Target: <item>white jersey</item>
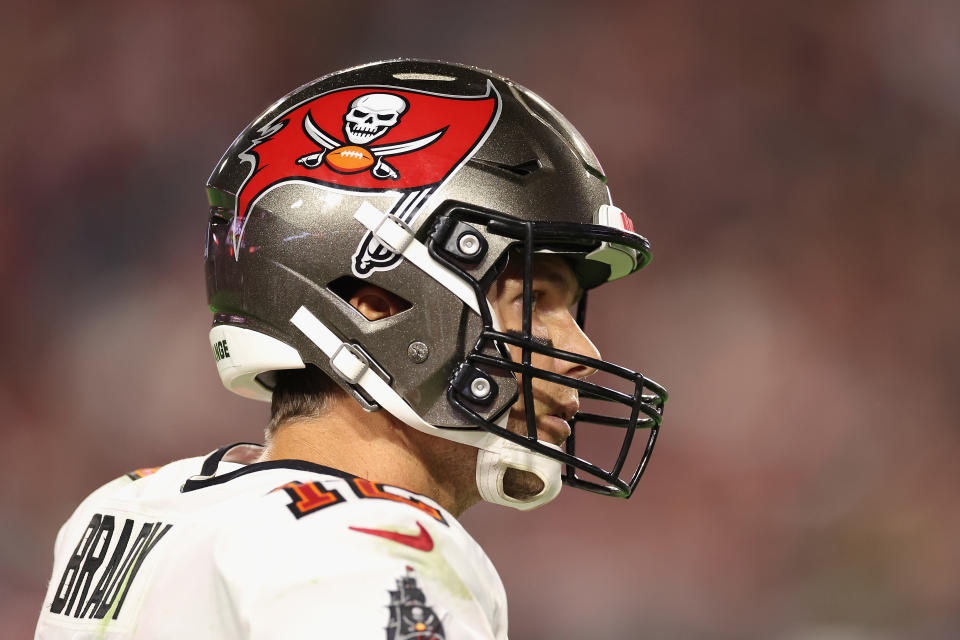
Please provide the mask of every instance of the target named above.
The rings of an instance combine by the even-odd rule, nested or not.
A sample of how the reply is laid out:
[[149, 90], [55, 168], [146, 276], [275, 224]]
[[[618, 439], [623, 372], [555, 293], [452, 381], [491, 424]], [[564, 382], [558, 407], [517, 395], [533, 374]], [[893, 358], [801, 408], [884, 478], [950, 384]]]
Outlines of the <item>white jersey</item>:
[[247, 464], [227, 461], [239, 455], [251, 460], [256, 454], [248, 445], [234, 445], [202, 458], [180, 460], [154, 470], [140, 470], [109, 483], [89, 496], [62, 527], [56, 541], [53, 571], [35, 638], [84, 638], [333, 639], [441, 640], [507, 638], [506, 595], [497, 572], [481, 548], [450, 514], [429, 498], [307, 462], [291, 460]]

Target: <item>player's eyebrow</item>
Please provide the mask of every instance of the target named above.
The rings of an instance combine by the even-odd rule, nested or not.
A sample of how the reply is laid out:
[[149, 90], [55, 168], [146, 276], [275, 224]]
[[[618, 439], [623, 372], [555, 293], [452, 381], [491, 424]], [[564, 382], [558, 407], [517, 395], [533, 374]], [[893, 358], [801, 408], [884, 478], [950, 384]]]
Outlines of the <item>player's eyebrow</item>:
[[[531, 336], [530, 340], [538, 345], [551, 348], [553, 347], [553, 343], [551, 339], [537, 336]], [[506, 334], [523, 340], [524, 336], [522, 332], [516, 330], [507, 330]]]

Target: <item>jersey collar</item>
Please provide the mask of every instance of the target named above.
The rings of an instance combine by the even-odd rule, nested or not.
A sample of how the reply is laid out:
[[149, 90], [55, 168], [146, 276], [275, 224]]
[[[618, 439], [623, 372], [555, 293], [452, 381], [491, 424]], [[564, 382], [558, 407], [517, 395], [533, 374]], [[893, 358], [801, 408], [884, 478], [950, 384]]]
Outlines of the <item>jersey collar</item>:
[[[211, 453], [204, 461], [199, 474], [191, 477], [185, 481], [180, 490], [184, 493], [224, 483], [238, 477], [263, 470], [283, 468], [325, 474], [350, 479], [357, 476], [336, 469], [308, 461], [295, 459], [272, 460], [268, 461], [247, 463], [240, 462], [242, 466], [227, 473], [215, 475], [221, 462], [239, 462], [235, 459], [239, 453], [241, 459], [249, 459], [251, 454], [263, 449], [262, 445], [251, 443], [235, 443], [220, 448]], [[246, 447], [248, 451], [233, 451], [240, 447]], [[251, 452], [248, 448], [255, 448]], [[234, 455], [228, 455], [232, 451]]]

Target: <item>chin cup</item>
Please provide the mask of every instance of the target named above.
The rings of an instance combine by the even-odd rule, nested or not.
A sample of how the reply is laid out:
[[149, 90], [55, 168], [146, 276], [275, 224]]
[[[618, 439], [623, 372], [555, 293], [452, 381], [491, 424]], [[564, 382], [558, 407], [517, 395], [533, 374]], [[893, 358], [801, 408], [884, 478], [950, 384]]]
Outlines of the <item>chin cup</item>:
[[[541, 506], [553, 500], [559, 493], [562, 486], [561, 472], [562, 466], [560, 462], [533, 452], [523, 446], [501, 439], [488, 447], [478, 450], [476, 480], [481, 497], [486, 501], [523, 510], [530, 510]], [[534, 474], [543, 482], [543, 489], [537, 494], [528, 498], [518, 499], [507, 494], [504, 489], [504, 478], [508, 469], [513, 469]], [[542, 443], [548, 446], [560, 450], [554, 445]]]

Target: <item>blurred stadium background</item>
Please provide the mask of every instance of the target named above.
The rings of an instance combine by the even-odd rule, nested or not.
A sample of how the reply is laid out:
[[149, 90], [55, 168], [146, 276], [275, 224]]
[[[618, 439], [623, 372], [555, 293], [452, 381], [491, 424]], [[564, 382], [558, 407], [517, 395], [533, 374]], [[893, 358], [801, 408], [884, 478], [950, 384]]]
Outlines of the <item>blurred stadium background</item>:
[[654, 244], [654, 261], [644, 273], [594, 296], [591, 329], [605, 347], [667, 386], [671, 393], [663, 434], [646, 477], [629, 503], [567, 493], [539, 512], [522, 514], [480, 505], [464, 521], [498, 566], [510, 596], [512, 638], [773, 638], [777, 639], [954, 638], [960, 633], [960, 509], [957, 239], [960, 228], [960, 4], [951, 1], [671, 2], [227, 2], [3, 3], [0, 174], [3, 363], [0, 408], [3, 453], [0, 534], [0, 613], [5, 637], [30, 637], [45, 587], [56, 528], [89, 490], [126, 471], [208, 451], [229, 441], [258, 440], [269, 409], [234, 397], [221, 388], [209, 349], [201, 259], [206, 215], [204, 180], [239, 130], [274, 99], [320, 74], [373, 59], [402, 56], [435, 57], [494, 69], [537, 91], [565, 113], [589, 140], [609, 175], [615, 200]]

